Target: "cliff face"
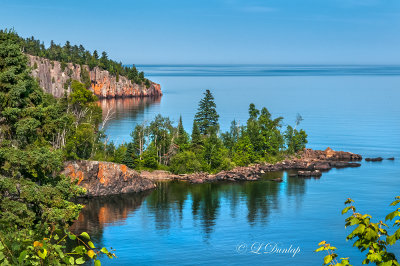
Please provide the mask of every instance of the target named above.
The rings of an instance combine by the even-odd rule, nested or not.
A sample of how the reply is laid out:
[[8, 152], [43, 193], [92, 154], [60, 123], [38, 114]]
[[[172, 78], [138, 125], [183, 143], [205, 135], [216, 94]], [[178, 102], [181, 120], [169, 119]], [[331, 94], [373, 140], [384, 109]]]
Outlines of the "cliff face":
[[[133, 97], [162, 96], [161, 87], [159, 84], [152, 82], [148, 88], [147, 88], [145, 84], [139, 84], [133, 83], [124, 76], [119, 76], [119, 79], [117, 83], [116, 77], [111, 75], [108, 71], [96, 67], [90, 71], [88, 65], [82, 65], [89, 73], [91, 81], [91, 90], [100, 98]], [[32, 75], [39, 80], [40, 86], [47, 92], [56, 97], [62, 97], [64, 94], [64, 84], [70, 79], [81, 81], [81, 66], [68, 63], [65, 69], [61, 69], [61, 62], [50, 60], [35, 56], [27, 55], [29, 59], [29, 65], [33, 68]], [[66, 93], [70, 93], [70, 88], [68, 88]]]

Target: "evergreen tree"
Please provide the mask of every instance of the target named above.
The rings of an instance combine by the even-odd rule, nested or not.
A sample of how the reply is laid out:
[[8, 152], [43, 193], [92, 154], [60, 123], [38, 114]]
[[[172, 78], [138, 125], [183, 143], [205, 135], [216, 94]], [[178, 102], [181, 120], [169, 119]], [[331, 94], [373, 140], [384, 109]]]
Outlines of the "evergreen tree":
[[210, 135], [206, 137], [204, 144], [203, 157], [207, 165], [207, 171], [214, 170], [218, 168], [219, 168], [224, 158], [223, 144], [221, 140], [217, 135], [215, 130], [210, 130], [209, 134]]
[[182, 116], [180, 116], [179, 123], [178, 122], [177, 136], [175, 142], [179, 147], [180, 150], [182, 151], [188, 143], [188, 138], [189, 138], [187, 133], [184, 129], [182, 121]]
[[191, 139], [191, 142], [192, 146], [198, 146], [202, 144], [201, 133], [199, 129], [198, 125], [196, 121], [194, 121], [193, 124]]
[[230, 131], [220, 134], [225, 147], [231, 152], [233, 148], [233, 147], [238, 140], [239, 136], [240, 129], [235, 119], [231, 122]]
[[135, 163], [134, 159], [135, 153], [134, 147], [132, 143], [130, 143], [127, 145], [127, 149], [124, 156], [122, 163], [129, 167], [133, 169], [135, 167]]
[[201, 134], [205, 135], [210, 133], [210, 129], [213, 128], [217, 131], [219, 126], [218, 122], [219, 116], [217, 113], [213, 95], [211, 94], [210, 90], [206, 90], [205, 94], [204, 92], [204, 97], [199, 103], [198, 111], [195, 116], [195, 120], [198, 124], [199, 129], [201, 133]]

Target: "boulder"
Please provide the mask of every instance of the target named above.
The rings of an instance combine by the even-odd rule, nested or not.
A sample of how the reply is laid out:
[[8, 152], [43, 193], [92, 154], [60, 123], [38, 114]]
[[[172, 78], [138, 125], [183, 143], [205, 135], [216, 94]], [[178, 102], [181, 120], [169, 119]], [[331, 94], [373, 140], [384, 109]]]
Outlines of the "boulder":
[[151, 180], [141, 177], [139, 173], [122, 164], [118, 164], [109, 162], [89, 161], [84, 160], [80, 161], [74, 161], [66, 162], [64, 171], [61, 173], [71, 178], [71, 180], [78, 180], [77, 184], [83, 187], [87, 190], [86, 195], [87, 197], [96, 196], [102, 196], [145, 191], [156, 187], [155, 183]]
[[373, 158], [365, 158], [365, 161], [369, 161], [374, 162], [381, 161], [384, 159], [381, 157], [377, 157]]

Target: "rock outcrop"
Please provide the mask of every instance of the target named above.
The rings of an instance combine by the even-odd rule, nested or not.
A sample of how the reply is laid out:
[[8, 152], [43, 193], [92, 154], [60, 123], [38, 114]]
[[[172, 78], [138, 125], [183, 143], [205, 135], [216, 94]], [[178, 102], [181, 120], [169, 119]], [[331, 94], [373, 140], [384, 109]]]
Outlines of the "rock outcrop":
[[[161, 86], [157, 83], [151, 82], [149, 88], [144, 84], [138, 84], [134, 83], [124, 76], [119, 76], [119, 80], [108, 72], [97, 67], [91, 70], [87, 65], [83, 65], [82, 67], [88, 71], [91, 81], [91, 90], [100, 98], [130, 97], [162, 96]], [[27, 55], [29, 59], [29, 65], [33, 68], [32, 73], [33, 77], [37, 78], [41, 87], [48, 93], [49, 93], [56, 97], [62, 97], [64, 94], [64, 84], [70, 79], [81, 81], [81, 66], [76, 64], [68, 63], [64, 69], [62, 69], [62, 64], [59, 62], [35, 56]], [[70, 93], [70, 88], [67, 88], [67, 93]]]
[[131, 169], [124, 165], [109, 162], [89, 161], [84, 160], [78, 161], [66, 162], [64, 171], [62, 173], [74, 180], [78, 179], [78, 185], [86, 188], [87, 192], [86, 196], [100, 196], [120, 194], [134, 192], [139, 192], [155, 188], [156, 187], [155, 183], [151, 180], [141, 177], [139, 173]]
[[[258, 180], [267, 172], [271, 172], [287, 170], [297, 170], [298, 172], [293, 176], [304, 177], [317, 177], [321, 176], [323, 171], [327, 171], [333, 168], [358, 167], [362, 165], [353, 161], [361, 161], [363, 156], [354, 153], [339, 151], [334, 151], [328, 147], [325, 151], [318, 150], [306, 149], [299, 154], [300, 158], [289, 158], [281, 162], [274, 164], [257, 164], [246, 167], [237, 167], [228, 171], [222, 171], [216, 174], [200, 173], [181, 175], [175, 175], [165, 171], [142, 172], [142, 175], [149, 179], [156, 180], [178, 180], [187, 181], [193, 183], [199, 183], [221, 181], [253, 181]], [[275, 180], [274, 181], [280, 182], [283, 180]]]
[[[353, 161], [362, 161], [362, 156], [354, 153], [338, 151], [338, 153], [329, 148], [324, 151], [307, 149], [298, 154], [299, 157], [289, 158], [283, 161], [273, 164], [257, 164], [245, 167], [237, 167], [228, 171], [222, 171], [216, 174], [210, 174], [202, 172], [198, 173], [177, 175], [163, 170], [137, 172], [124, 165], [109, 162], [87, 161], [74, 161], [65, 163], [65, 169], [62, 173], [74, 180], [78, 179], [78, 185], [87, 189], [87, 196], [99, 196], [120, 194], [132, 192], [139, 192], [155, 188], [155, 181], [172, 180], [186, 181], [192, 183], [198, 183], [222, 181], [252, 181], [259, 180], [264, 173], [288, 170], [296, 170], [297, 174], [291, 174], [291, 176], [304, 177], [320, 177], [324, 171], [327, 171], [333, 168], [358, 167], [362, 165]], [[281, 178], [271, 180], [278, 182], [282, 182]]]

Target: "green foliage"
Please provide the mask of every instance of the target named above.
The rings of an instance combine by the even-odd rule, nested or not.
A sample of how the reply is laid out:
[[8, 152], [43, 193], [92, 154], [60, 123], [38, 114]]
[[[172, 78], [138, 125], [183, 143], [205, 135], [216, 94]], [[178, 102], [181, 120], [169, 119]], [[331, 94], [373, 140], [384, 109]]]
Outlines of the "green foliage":
[[131, 168], [135, 168], [135, 152], [134, 147], [132, 143], [129, 143], [127, 146], [127, 148], [124, 157], [122, 161], [122, 163]]
[[85, 87], [85, 84], [83, 84], [75, 80], [73, 80], [71, 86], [72, 91], [69, 97], [71, 99], [69, 99], [72, 104], [77, 104], [81, 106], [84, 106], [90, 103], [97, 101], [97, 97], [89, 90]]
[[[81, 65], [81, 70], [80, 77], [82, 82], [87, 89], [91, 87], [91, 81], [89, 73], [85, 67]], [[117, 81], [118, 83], [118, 80]]]
[[67, 159], [72, 159], [76, 160], [81, 159], [88, 159], [91, 157], [96, 137], [93, 127], [91, 124], [84, 123], [77, 126], [75, 133], [67, 142], [65, 149]]
[[193, 124], [192, 132], [191, 137], [191, 145], [195, 147], [198, 146], [202, 145], [202, 138], [200, 130], [196, 121], [194, 121]]
[[186, 151], [179, 153], [171, 159], [170, 165], [170, 169], [173, 173], [178, 174], [190, 173], [199, 172], [202, 170], [202, 166], [198, 159], [194, 153], [190, 151]]
[[178, 125], [177, 132], [175, 140], [175, 144], [178, 145], [180, 151], [182, 151], [186, 149], [188, 145], [189, 141], [189, 136], [185, 130], [184, 130], [182, 121], [182, 117], [180, 116], [179, 122]]
[[[347, 236], [346, 240], [355, 240], [353, 246], [358, 248], [362, 252], [366, 251], [365, 254], [366, 257], [361, 264], [366, 264], [373, 263], [380, 266], [393, 265], [399, 265], [395, 255], [387, 250], [387, 247], [395, 244], [400, 238], [400, 208], [398, 208], [386, 216], [385, 221], [390, 221], [395, 220], [392, 226], [394, 232], [391, 236], [387, 229], [389, 227], [384, 221], [371, 222], [371, 216], [367, 214], [362, 214], [357, 212], [352, 199], [348, 198], [345, 202], [346, 206], [342, 211], [342, 215], [351, 211], [351, 215], [345, 220], [345, 227], [354, 227], [353, 231]], [[315, 251], [318, 252], [327, 250], [328, 254], [324, 259], [324, 264], [337, 265], [350, 265], [348, 259], [349, 258], [343, 259], [340, 263], [335, 259], [338, 255], [332, 251], [337, 248], [331, 246], [324, 241], [318, 244], [322, 246]], [[394, 206], [400, 204], [400, 196], [397, 196], [393, 202], [389, 205]]]
[[245, 166], [251, 164], [251, 163], [256, 161], [256, 155], [254, 151], [254, 148], [250, 139], [248, 135], [244, 133], [234, 145], [233, 150], [233, 158], [232, 158], [234, 163], [240, 166]]
[[[304, 148], [307, 141], [307, 136], [303, 130], [293, 130], [284, 134], [280, 130], [283, 117], [273, 118], [266, 108], [259, 110], [251, 103], [249, 107], [249, 118], [245, 126], [239, 126], [235, 120], [231, 123], [230, 131], [219, 134], [218, 129], [218, 115], [215, 109], [215, 104], [211, 92], [207, 90], [204, 98], [200, 101], [199, 110], [193, 122], [191, 140], [183, 126], [182, 116], [175, 128], [169, 118], [158, 115], [148, 124], [136, 125], [135, 129], [131, 134], [132, 142], [128, 144], [128, 150], [125, 155], [125, 163], [130, 167], [155, 169], [159, 168], [168, 169], [176, 173], [181, 173], [198, 171], [217, 172], [223, 170], [231, 169], [236, 166], [246, 166], [251, 164], [264, 162], [275, 163], [284, 159], [285, 155], [295, 153]], [[287, 149], [284, 143], [287, 139]], [[201, 123], [203, 131], [199, 129]], [[9, 116], [12, 117], [12, 111]]]
[[200, 131], [203, 135], [211, 133], [208, 131], [212, 130], [217, 131], [219, 126], [218, 122], [219, 116], [217, 113], [213, 95], [211, 94], [210, 90], [206, 90], [206, 91], [203, 98], [199, 103], [199, 105], [198, 110], [195, 116], [195, 120], [198, 125]]
[[151, 144], [146, 150], [143, 155], [144, 158], [143, 163], [144, 166], [149, 168], [156, 169], [157, 169], [159, 164], [158, 161], [158, 156], [157, 149], [154, 144]]
[[[84, 247], [79, 243], [65, 245], [65, 238], [72, 235], [67, 229], [77, 218], [82, 206], [71, 201], [75, 197], [82, 195], [85, 190], [58, 173], [62, 170], [65, 154], [74, 158], [89, 158], [101, 137], [97, 129], [101, 113], [93, 104], [93, 95], [89, 95], [82, 84], [74, 82], [71, 97], [56, 99], [42, 91], [36, 80], [30, 76], [30, 70], [27, 66], [27, 58], [21, 51], [20, 38], [13, 31], [0, 31], [0, 265], [40, 265], [81, 264], [86, 260], [95, 258], [95, 247]], [[104, 250], [112, 257], [112, 253]]]
[[304, 149], [306, 144], [308, 143], [307, 139], [307, 135], [305, 131], [303, 130], [298, 131], [296, 128], [303, 119], [300, 115], [298, 115], [296, 121], [296, 126], [294, 129], [292, 126], [288, 125], [286, 130], [284, 134], [284, 138], [286, 143], [287, 149], [289, 153], [296, 153]]

